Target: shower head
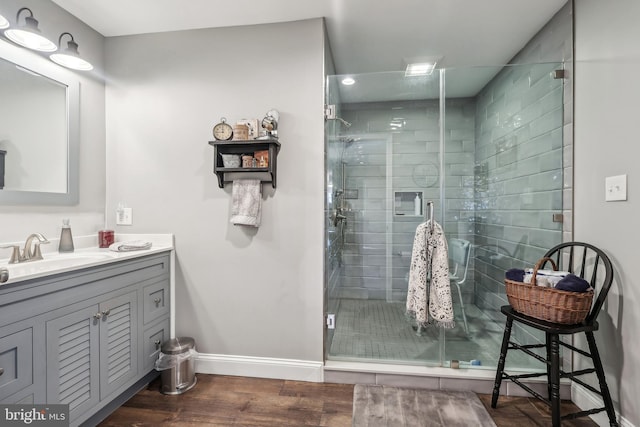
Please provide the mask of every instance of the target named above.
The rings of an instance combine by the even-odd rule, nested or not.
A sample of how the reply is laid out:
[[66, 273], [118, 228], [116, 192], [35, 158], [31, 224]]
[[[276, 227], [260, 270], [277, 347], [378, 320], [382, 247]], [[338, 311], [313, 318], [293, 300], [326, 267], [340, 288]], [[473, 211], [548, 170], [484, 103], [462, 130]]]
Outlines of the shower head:
[[348, 145], [352, 144], [354, 142], [360, 141], [361, 138], [356, 138], [347, 136], [343, 136], [339, 138], [340, 142], [342, 142]]

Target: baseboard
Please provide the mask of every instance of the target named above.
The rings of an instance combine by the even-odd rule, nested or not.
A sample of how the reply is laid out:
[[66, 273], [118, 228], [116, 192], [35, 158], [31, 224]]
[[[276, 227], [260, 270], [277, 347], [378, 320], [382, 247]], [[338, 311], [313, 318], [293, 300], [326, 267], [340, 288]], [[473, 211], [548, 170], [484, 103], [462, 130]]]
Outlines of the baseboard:
[[315, 382], [323, 382], [323, 363], [320, 361], [308, 361], [302, 360], [270, 358], [199, 353], [196, 359], [196, 373], [240, 376], [264, 378], [282, 379]]
[[[581, 410], [587, 410], [596, 407], [603, 407], [604, 404], [600, 396], [594, 393], [580, 385], [572, 382], [571, 392], [572, 400]], [[599, 413], [591, 415], [590, 418], [596, 422], [600, 426], [610, 426], [608, 417], [605, 411]], [[623, 417], [616, 411], [616, 415], [618, 419], [620, 427], [635, 427], [632, 423]]]

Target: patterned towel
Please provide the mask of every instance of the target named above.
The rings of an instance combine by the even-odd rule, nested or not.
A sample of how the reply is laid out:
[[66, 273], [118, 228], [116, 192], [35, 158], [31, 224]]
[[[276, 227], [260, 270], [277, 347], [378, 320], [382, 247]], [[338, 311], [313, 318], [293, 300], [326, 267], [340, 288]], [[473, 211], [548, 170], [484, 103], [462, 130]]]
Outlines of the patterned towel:
[[233, 181], [232, 196], [231, 217], [230, 222], [235, 225], [244, 225], [248, 226], [259, 227], [261, 222], [261, 181], [257, 179], [240, 179]]
[[414, 240], [409, 277], [408, 292], [406, 304], [406, 312], [409, 317], [415, 320], [418, 327], [424, 328], [433, 323], [445, 328], [451, 328], [455, 327], [450, 286], [448, 259], [448, 248], [443, 229], [437, 222], [433, 221], [433, 229], [430, 220], [417, 226]]

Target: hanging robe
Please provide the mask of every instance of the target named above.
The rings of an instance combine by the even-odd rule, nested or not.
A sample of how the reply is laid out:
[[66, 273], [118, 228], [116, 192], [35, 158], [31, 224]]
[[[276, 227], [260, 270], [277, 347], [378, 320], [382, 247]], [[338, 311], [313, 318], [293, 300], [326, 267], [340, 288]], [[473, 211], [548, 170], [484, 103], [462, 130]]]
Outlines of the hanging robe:
[[449, 276], [448, 248], [443, 229], [437, 222], [433, 221], [433, 227], [431, 227], [431, 220], [419, 225], [416, 230], [413, 246], [409, 277], [408, 291], [406, 305], [406, 312], [408, 316], [415, 320], [418, 327], [425, 327], [434, 323], [445, 328], [451, 328], [455, 327]]

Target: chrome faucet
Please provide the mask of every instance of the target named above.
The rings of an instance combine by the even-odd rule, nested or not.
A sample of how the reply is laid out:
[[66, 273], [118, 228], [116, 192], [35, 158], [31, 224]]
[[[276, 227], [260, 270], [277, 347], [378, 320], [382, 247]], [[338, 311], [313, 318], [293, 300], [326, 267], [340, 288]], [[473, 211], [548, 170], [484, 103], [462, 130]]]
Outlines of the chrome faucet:
[[[50, 243], [41, 233], [32, 233], [26, 240], [23, 251], [21, 251], [19, 245], [13, 245], [3, 246], [0, 248], [8, 248], [12, 249], [12, 253], [8, 263], [11, 264], [38, 260], [42, 260], [43, 258], [40, 247], [40, 245]], [[37, 239], [37, 241], [33, 241]]]
[[[26, 240], [23, 252], [23, 256], [25, 259], [25, 261], [41, 260], [43, 259], [40, 247], [41, 244], [46, 244], [51, 243], [40, 233], [33, 233]], [[34, 242], [35, 238], [39, 241]]]

